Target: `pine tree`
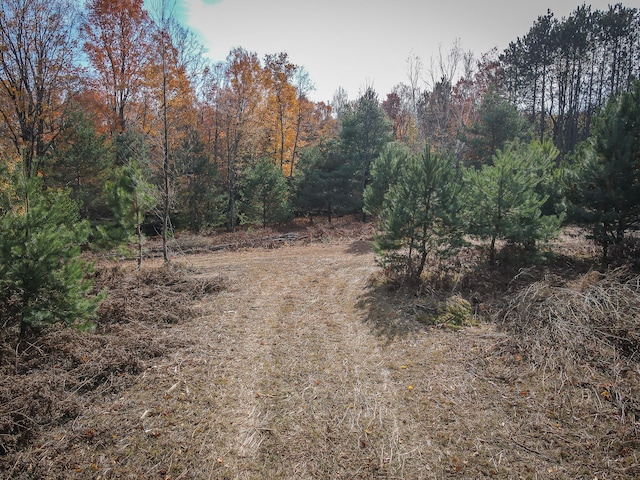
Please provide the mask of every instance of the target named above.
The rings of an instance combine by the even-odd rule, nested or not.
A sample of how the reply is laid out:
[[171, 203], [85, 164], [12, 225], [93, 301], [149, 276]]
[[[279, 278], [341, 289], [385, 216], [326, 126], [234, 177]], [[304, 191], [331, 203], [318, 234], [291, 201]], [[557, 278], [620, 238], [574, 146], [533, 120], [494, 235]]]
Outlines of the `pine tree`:
[[580, 149], [578, 157], [580, 160], [575, 170], [575, 177], [570, 184], [569, 195], [576, 211], [577, 219], [591, 226], [593, 238], [603, 249], [603, 257], [607, 258], [609, 246], [621, 244], [627, 231], [638, 229], [638, 221], [640, 214], [640, 81], [635, 83], [631, 91], [611, 99], [601, 116], [597, 118], [593, 137]]
[[176, 183], [176, 196], [178, 209], [174, 221], [177, 228], [187, 228], [194, 233], [198, 233], [204, 229], [222, 227], [226, 221], [226, 208], [228, 201], [220, 171], [215, 163], [211, 161], [210, 156], [196, 129], [191, 127], [175, 154], [176, 164], [180, 166], [180, 171]]
[[503, 150], [498, 150], [491, 165], [485, 165], [480, 169], [470, 168], [465, 171], [466, 197], [465, 202], [468, 233], [481, 239], [490, 241], [489, 254], [490, 265], [496, 265], [496, 241], [501, 239], [522, 245], [531, 250], [535, 248], [536, 242], [549, 239], [558, 233], [563, 215], [544, 215], [542, 209], [549, 199], [545, 184], [553, 178], [554, 161], [559, 151], [549, 144], [534, 142], [528, 145], [510, 144]]
[[6, 196], [0, 224], [0, 316], [0, 324], [4, 327], [19, 326], [21, 338], [46, 325], [59, 322], [67, 324], [82, 323], [94, 317], [102, 295], [91, 295], [92, 282], [85, 277], [92, 268], [80, 258], [80, 247], [87, 241], [89, 234], [88, 222], [79, 220], [78, 209], [66, 191], [43, 191], [40, 179], [16, 180], [15, 196]]
[[[359, 189], [359, 195], [363, 194], [365, 189], [371, 180], [371, 165], [374, 159], [378, 157], [383, 147], [393, 139], [392, 134], [393, 129], [392, 124], [379, 103], [378, 96], [372, 88], [368, 88], [365, 92], [351, 107], [344, 115], [341, 122], [340, 139], [343, 150], [343, 158], [354, 167], [353, 173], [360, 183]], [[364, 210], [362, 210], [362, 220], [366, 218]], [[360, 206], [362, 209], [362, 197], [360, 196]]]
[[107, 182], [106, 190], [109, 197], [109, 201], [114, 217], [113, 225], [109, 228], [100, 228], [104, 239], [108, 239], [107, 244], [125, 243], [135, 231], [137, 247], [137, 264], [139, 269], [142, 263], [142, 248], [144, 239], [141, 226], [147, 213], [157, 205], [159, 195], [156, 188], [146, 180], [143, 170], [135, 162], [131, 161], [128, 164], [117, 168], [114, 173], [115, 180]]
[[498, 149], [503, 149], [506, 143], [518, 139], [524, 139], [529, 136], [527, 130], [527, 122], [521, 115], [514, 104], [503, 98], [494, 89], [490, 89], [483, 98], [478, 113], [478, 119], [464, 133], [467, 138], [467, 151], [465, 155], [468, 164], [478, 166], [489, 162]]
[[[432, 152], [429, 145], [421, 156], [400, 156], [397, 168], [401, 175], [384, 196], [383, 206], [379, 218], [380, 222], [379, 231], [375, 236], [374, 249], [380, 258], [382, 265], [396, 273], [412, 280], [417, 280], [421, 277], [427, 258], [431, 254], [441, 257], [445, 257], [453, 253], [460, 244], [462, 236], [458, 215], [458, 201], [461, 185], [458, 173], [451, 158]], [[380, 175], [383, 170], [375, 167], [374, 171]], [[375, 205], [368, 204], [368, 208], [374, 210]], [[370, 201], [375, 197], [369, 196]]]
[[105, 197], [104, 186], [113, 169], [114, 155], [106, 136], [98, 134], [94, 126], [86, 114], [78, 107], [72, 104], [66, 111], [60, 134], [56, 139], [55, 146], [42, 170], [46, 186], [56, 188], [71, 188], [70, 196], [78, 204], [81, 216], [93, 222], [98, 222], [108, 214], [106, 206], [107, 201]]
[[352, 211], [357, 211], [358, 207], [354, 193], [359, 188], [359, 184], [354, 181], [354, 166], [343, 157], [341, 145], [333, 140], [304, 151], [299, 162], [298, 173], [295, 179], [295, 207], [300, 211], [309, 215], [312, 221], [314, 215], [326, 213], [330, 224], [333, 216]]
[[288, 187], [283, 172], [268, 159], [263, 159], [256, 165], [247, 169], [242, 182], [241, 191], [241, 219], [244, 224], [261, 224], [263, 228], [268, 224], [286, 219], [289, 214], [288, 197]]
[[399, 179], [402, 172], [402, 168], [406, 165], [411, 154], [410, 150], [403, 145], [394, 142], [386, 145], [379, 156], [375, 159], [371, 167], [371, 183], [365, 188], [364, 197], [365, 212], [372, 215], [377, 215], [382, 211], [385, 197], [390, 188], [396, 184]]

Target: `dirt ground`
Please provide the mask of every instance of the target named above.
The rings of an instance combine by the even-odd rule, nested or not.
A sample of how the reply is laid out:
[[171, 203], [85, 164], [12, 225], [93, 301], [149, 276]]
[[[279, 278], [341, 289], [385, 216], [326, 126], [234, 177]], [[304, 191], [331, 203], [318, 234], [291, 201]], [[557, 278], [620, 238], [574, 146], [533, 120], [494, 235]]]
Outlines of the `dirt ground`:
[[[570, 393], [561, 395], [554, 373], [532, 365], [494, 322], [478, 317], [478, 324], [455, 331], [427, 326], [406, 313], [414, 298], [397, 294], [380, 284], [378, 269], [366, 238], [335, 238], [325, 241], [283, 243], [279, 248], [254, 248], [182, 254], [173, 261], [195, 281], [205, 285], [208, 279], [224, 278], [224, 289], [201, 297], [179, 318], [163, 322], [142, 337], [141, 343], [161, 342], [158, 352], [145, 355], [134, 372], [119, 373], [128, 380], [86, 395], [72, 415], [59, 415], [21, 449], [0, 455], [0, 475], [7, 478], [72, 479], [301, 479], [582, 478], [587, 479], [632, 478], [640, 475], [638, 439], [635, 420], [621, 421], [619, 409], [601, 396], [599, 379], [568, 386]], [[65, 389], [64, 402], [84, 394], [82, 389]], [[157, 260], [146, 262], [144, 269], [152, 271], [160, 266]]]

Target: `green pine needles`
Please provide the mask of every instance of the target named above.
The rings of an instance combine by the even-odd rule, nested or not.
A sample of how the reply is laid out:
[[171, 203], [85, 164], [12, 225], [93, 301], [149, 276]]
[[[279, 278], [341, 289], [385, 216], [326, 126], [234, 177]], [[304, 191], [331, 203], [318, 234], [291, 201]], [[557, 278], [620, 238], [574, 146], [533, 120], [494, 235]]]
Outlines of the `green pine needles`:
[[288, 202], [288, 187], [286, 179], [282, 172], [274, 163], [267, 159], [263, 159], [254, 166], [247, 167], [241, 186], [240, 216], [243, 224], [260, 225], [264, 228], [269, 224], [285, 220], [288, 218], [290, 210]]
[[626, 233], [639, 230], [640, 206], [640, 81], [637, 81], [629, 92], [610, 99], [606, 107], [596, 119], [593, 136], [580, 147], [576, 156], [578, 163], [574, 167], [568, 189], [575, 219], [579, 222], [589, 226], [592, 232], [592, 238], [603, 248], [603, 260], [607, 261], [610, 248], [620, 246], [624, 242]]
[[16, 181], [17, 187], [11, 199], [5, 198], [0, 224], [0, 324], [2, 328], [19, 326], [21, 338], [38, 331], [42, 327], [53, 323], [84, 324], [94, 317], [98, 306], [104, 295], [91, 295], [93, 283], [85, 277], [91, 269], [80, 257], [80, 246], [87, 241], [90, 229], [87, 221], [80, 221], [77, 207], [65, 191], [43, 191], [41, 183], [38, 179]]
[[429, 254], [433, 254], [439, 257], [449, 256], [460, 246], [463, 232], [460, 221], [458, 200], [461, 187], [460, 176], [451, 158], [434, 152], [428, 146], [422, 155], [412, 155], [400, 147], [388, 147], [372, 166], [373, 180], [365, 191], [365, 208], [372, 213], [379, 213], [380, 228], [374, 239], [374, 248], [383, 266], [388, 272], [413, 280], [418, 280], [422, 274]]
[[452, 157], [437, 152], [427, 147], [422, 155], [414, 155], [401, 145], [389, 144], [372, 165], [372, 181], [365, 191], [365, 205], [368, 213], [379, 215], [379, 225], [373, 246], [383, 267], [391, 275], [416, 281], [420, 279], [429, 256], [442, 260], [455, 254], [464, 243], [465, 236], [489, 241], [489, 260], [492, 267], [496, 262], [496, 242], [500, 240], [521, 245], [532, 252], [539, 242], [553, 238], [559, 231], [564, 215], [559, 192], [560, 184], [555, 161], [559, 151], [549, 142], [522, 144], [515, 142], [498, 151], [491, 161], [480, 168], [459, 166]]
[[484, 164], [481, 169], [471, 168], [465, 170], [465, 214], [468, 234], [490, 242], [489, 251], [489, 261], [492, 266], [496, 264], [496, 241], [501, 240], [521, 245], [530, 251], [534, 250], [538, 242], [549, 240], [559, 233], [564, 216], [562, 212], [545, 214], [545, 210], [558, 210], [547, 205], [550, 199], [558, 196], [554, 191], [560, 188], [557, 180], [555, 160], [560, 152], [550, 143], [535, 141], [529, 144], [510, 143], [503, 149], [497, 151], [490, 164]]

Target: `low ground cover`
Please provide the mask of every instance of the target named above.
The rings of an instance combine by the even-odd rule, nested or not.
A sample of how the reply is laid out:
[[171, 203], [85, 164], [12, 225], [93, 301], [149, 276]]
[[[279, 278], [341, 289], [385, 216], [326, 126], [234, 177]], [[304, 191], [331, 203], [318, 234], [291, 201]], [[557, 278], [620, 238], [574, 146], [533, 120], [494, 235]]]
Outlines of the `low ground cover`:
[[385, 282], [370, 249], [372, 226], [345, 221], [327, 224], [203, 237], [177, 237], [171, 268], [162, 267], [160, 259], [147, 260], [139, 273], [130, 261], [102, 260], [97, 264], [97, 287], [107, 286], [111, 293], [93, 333], [56, 328], [27, 344], [16, 344], [5, 331], [0, 353], [0, 476], [8, 478], [143, 478], [162, 479], [337, 478], [583, 478], [616, 479], [640, 477], [638, 329], [639, 282], [631, 271], [597, 272], [595, 250], [571, 230], [553, 246], [554, 256], [545, 262], [523, 268], [507, 261], [493, 271], [482, 266], [482, 251], [476, 246], [466, 249], [448, 265], [429, 265], [428, 281], [419, 288]]

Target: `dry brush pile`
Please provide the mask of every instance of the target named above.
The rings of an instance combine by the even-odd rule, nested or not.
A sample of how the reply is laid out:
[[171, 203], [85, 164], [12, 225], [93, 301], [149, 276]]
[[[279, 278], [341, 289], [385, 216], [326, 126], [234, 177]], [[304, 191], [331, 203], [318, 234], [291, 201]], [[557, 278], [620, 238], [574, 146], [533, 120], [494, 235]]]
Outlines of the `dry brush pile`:
[[619, 412], [621, 422], [633, 424], [640, 420], [640, 319], [640, 277], [628, 275], [619, 271], [604, 275], [593, 271], [571, 285], [553, 278], [536, 282], [527, 287], [514, 297], [503, 313], [502, 325], [513, 334], [511, 341], [543, 372], [554, 374], [555, 382], [592, 388], [599, 398], [616, 406]]
[[21, 457], [21, 450], [30, 444], [42, 429], [59, 426], [75, 419], [84, 408], [96, 399], [115, 394], [130, 385], [146, 367], [146, 362], [179, 346], [184, 340], [173, 335], [170, 329], [171, 324], [187, 321], [192, 316], [191, 305], [202, 296], [216, 292], [223, 288], [223, 278], [196, 279], [183, 267], [149, 267], [136, 272], [119, 266], [97, 268], [95, 288], [100, 289], [107, 288], [110, 294], [100, 307], [92, 334], [72, 327], [52, 326], [36, 338], [19, 340], [13, 330], [0, 330], [0, 472], [12, 477], [22, 470], [29, 468], [30, 459]]
[[506, 334], [505, 339], [497, 343], [491, 353], [477, 362], [483, 374], [495, 384], [508, 386], [512, 393], [514, 405], [527, 405], [519, 413], [521, 421], [511, 440], [515, 446], [559, 467], [573, 478], [639, 478], [640, 469], [640, 277], [618, 270], [603, 274], [593, 271], [569, 281], [552, 274], [522, 287], [508, 302], [497, 317], [498, 324]]

